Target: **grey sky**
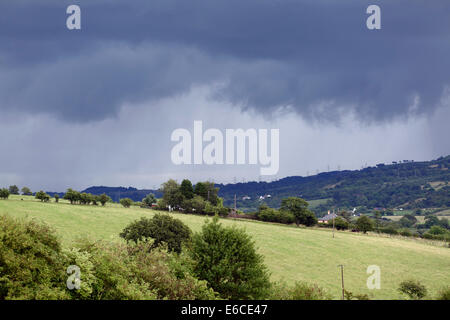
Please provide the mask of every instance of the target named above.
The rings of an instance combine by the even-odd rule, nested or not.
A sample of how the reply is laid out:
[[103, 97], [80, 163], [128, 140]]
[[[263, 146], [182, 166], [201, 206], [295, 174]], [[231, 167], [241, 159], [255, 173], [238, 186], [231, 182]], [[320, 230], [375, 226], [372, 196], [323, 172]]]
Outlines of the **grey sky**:
[[[171, 131], [180, 127], [192, 130], [193, 120], [203, 120], [205, 127], [226, 128], [280, 128], [281, 153], [279, 178], [288, 175], [303, 175], [331, 169], [359, 169], [361, 165], [403, 159], [426, 160], [450, 153], [449, 137], [450, 33], [450, 3], [446, 1], [375, 1], [382, 8], [382, 30], [370, 31], [365, 27], [366, 7], [374, 1], [278, 0], [178, 1], [174, 0], [130, 1], [88, 0], [84, 1], [19, 0], [0, 2], [0, 134], [2, 141], [0, 185], [16, 184], [61, 191], [70, 186], [81, 188], [96, 184], [153, 187], [170, 178], [214, 179], [219, 182], [258, 178], [258, 166], [174, 166], [170, 161]], [[82, 31], [68, 31], [65, 26], [65, 9], [70, 4], [79, 4], [82, 11]]]

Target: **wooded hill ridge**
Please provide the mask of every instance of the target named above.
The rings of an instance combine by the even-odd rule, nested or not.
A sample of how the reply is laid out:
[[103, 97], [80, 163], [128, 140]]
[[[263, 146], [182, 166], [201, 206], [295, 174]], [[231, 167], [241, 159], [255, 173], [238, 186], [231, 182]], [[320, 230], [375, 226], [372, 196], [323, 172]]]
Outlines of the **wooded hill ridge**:
[[[306, 177], [298, 176], [287, 177], [273, 182], [247, 182], [231, 184], [215, 184], [219, 189], [219, 196], [224, 198], [224, 205], [233, 207], [235, 193], [237, 200], [237, 208], [245, 211], [255, 211], [263, 201], [270, 207], [279, 208], [282, 199], [291, 196], [301, 197], [313, 203], [314, 211], [326, 212], [331, 207], [347, 208], [360, 207], [371, 209], [379, 208], [390, 209], [401, 208], [405, 209], [424, 208], [450, 208], [450, 202], [450, 155], [430, 161], [416, 162], [407, 160], [385, 164], [379, 164], [359, 170], [348, 170], [325, 172]], [[158, 198], [163, 195], [159, 190], [145, 189], [141, 190], [131, 187], [113, 187], [97, 186], [81, 191], [98, 195], [105, 193], [117, 202], [121, 198], [130, 198], [135, 201], [141, 201], [147, 194], [152, 193]]]

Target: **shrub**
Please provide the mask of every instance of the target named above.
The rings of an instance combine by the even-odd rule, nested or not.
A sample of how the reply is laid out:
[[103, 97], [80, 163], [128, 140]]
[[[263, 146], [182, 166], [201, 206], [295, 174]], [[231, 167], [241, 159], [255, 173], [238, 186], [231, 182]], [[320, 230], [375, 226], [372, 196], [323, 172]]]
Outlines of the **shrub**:
[[291, 213], [295, 218], [295, 222], [297, 225], [301, 224], [307, 226], [312, 226], [318, 223], [317, 219], [313, 213], [308, 209], [308, 202], [301, 198], [293, 197], [287, 197], [289, 198], [282, 199], [280, 211], [285, 211]]
[[69, 296], [65, 287], [67, 277], [65, 271], [68, 266], [67, 262], [62, 254], [61, 245], [51, 229], [45, 225], [39, 224], [34, 221], [17, 220], [3, 214], [0, 219], [0, 300], [7, 299], [67, 299]]
[[388, 227], [380, 228], [377, 230], [381, 233], [383, 233], [393, 235], [397, 235], [398, 233], [398, 232], [395, 228], [391, 226], [386, 226]]
[[223, 227], [219, 222], [216, 216], [211, 222], [207, 222], [203, 225], [201, 233], [195, 234], [193, 238], [192, 257], [195, 262], [194, 273], [199, 279], [206, 280], [211, 288], [220, 294], [222, 298], [229, 299], [261, 299], [267, 296], [270, 285], [268, 272], [266, 267], [263, 263], [263, 258], [255, 250], [254, 243], [244, 230], [233, 227]]
[[151, 193], [146, 196], [146, 197], [142, 199], [142, 206], [144, 207], [151, 208], [153, 204], [157, 202], [157, 200], [154, 195], [155, 194]]
[[223, 217], [227, 217], [229, 215], [230, 211], [230, 209], [226, 207], [219, 207], [219, 211], [218, 209], [219, 213], [218, 211], [219, 216]]
[[158, 250], [153, 250], [149, 253], [148, 244], [141, 243], [132, 248], [131, 254], [133, 259], [136, 263], [135, 275], [147, 283], [157, 294], [158, 299], [209, 300], [216, 299], [217, 295], [211, 288], [208, 288], [207, 282], [203, 280], [198, 280], [193, 274], [193, 261], [187, 254], [170, 254], [164, 251]]
[[356, 222], [356, 226], [358, 230], [358, 231], [362, 231], [363, 233], [367, 233], [368, 231], [372, 231], [374, 227], [374, 225], [371, 219], [368, 217], [364, 215], [363, 215], [359, 217]]
[[433, 235], [442, 235], [447, 233], [447, 230], [441, 227], [442, 226], [438, 226], [434, 225], [436, 226], [432, 226], [428, 232], [429, 233]]
[[263, 207], [256, 213], [256, 217], [260, 220], [270, 222], [277, 222], [279, 223], [290, 224], [295, 222], [295, 218], [293, 214], [289, 212], [285, 211], [281, 211], [271, 208], [267, 207]]
[[109, 244], [102, 242], [93, 243], [83, 239], [77, 244], [77, 248], [68, 253], [72, 263], [80, 266], [82, 279], [80, 290], [73, 292], [75, 298], [92, 299], [96, 300], [103, 299], [182, 299], [186, 300], [203, 299], [216, 299], [216, 294], [207, 285], [206, 281], [201, 281], [192, 276], [192, 261], [186, 259], [186, 256], [175, 255], [159, 250], [149, 250], [150, 244], [141, 242], [136, 245], [129, 246], [121, 244]]
[[79, 299], [106, 300], [144, 300], [152, 300], [156, 299], [157, 294], [148, 284], [135, 274], [136, 269], [136, 264], [130, 256], [128, 252], [127, 246], [120, 244], [108, 244], [101, 242], [92, 243], [85, 240], [78, 243], [76, 248], [66, 252], [71, 264], [79, 266], [81, 273], [81, 285], [80, 290], [72, 290], [71, 293], [72, 298]]
[[353, 292], [346, 290], [344, 290], [344, 296], [346, 300], [370, 300], [369, 296], [366, 294], [354, 294]]
[[3, 199], [8, 199], [10, 194], [9, 190], [5, 188], [1, 188], [3, 189], [0, 189], [0, 198]]
[[412, 227], [416, 222], [417, 224], [417, 218], [413, 215], [409, 214], [405, 214], [399, 221], [400, 225], [406, 228]]
[[124, 198], [120, 200], [120, 203], [123, 207], [128, 208], [133, 204], [133, 200], [132, 200], [129, 198]]
[[[186, 255], [173, 254], [158, 250], [149, 251], [149, 242], [131, 246], [123, 244], [99, 242], [91, 242], [87, 240], [78, 240], [75, 247], [63, 250], [53, 231], [46, 226], [30, 221], [16, 220], [7, 216], [0, 216], [0, 300], [7, 299], [92, 299], [96, 300], [149, 299], [216, 299], [216, 293], [208, 287], [206, 281], [199, 280], [193, 276], [194, 262]], [[65, 271], [70, 264], [80, 267], [80, 288], [75, 290], [67, 290], [68, 276]]]
[[56, 204], [57, 203], [59, 202], [59, 198], [60, 198], [58, 194], [55, 194], [54, 196]]
[[[349, 223], [344, 219], [340, 217], [336, 217], [334, 222], [335, 224], [335, 228], [338, 230], [347, 230], [349, 226]], [[331, 225], [332, 225], [332, 222], [328, 223]]]
[[410, 230], [406, 229], [403, 229], [399, 231], [399, 234], [406, 237], [410, 237], [413, 236], [412, 232]]
[[35, 198], [41, 201], [42, 202], [46, 202], [50, 201], [50, 196], [43, 191], [42, 190], [38, 192], [37, 192], [35, 196]]
[[437, 298], [437, 300], [450, 300], [450, 286], [449, 286], [442, 288], [439, 292]]
[[311, 284], [304, 282], [295, 282], [292, 287], [285, 286], [287, 285], [283, 283], [276, 283], [272, 284], [270, 299], [273, 300], [329, 300], [333, 298], [325, 291], [321, 288], [315, 284]]
[[133, 241], [135, 244], [142, 241], [146, 243], [149, 239], [153, 239], [152, 249], [165, 243], [168, 247], [168, 250], [180, 253], [182, 249], [182, 244], [190, 240], [191, 236], [191, 232], [189, 228], [178, 219], [176, 219], [166, 214], [157, 214], [151, 219], [149, 219], [144, 217], [132, 223], [125, 228], [120, 235], [123, 238], [128, 242]]
[[427, 288], [418, 281], [412, 280], [407, 280], [402, 282], [401, 282], [398, 289], [401, 293], [405, 294], [410, 297], [408, 298], [415, 299], [421, 299], [426, 296], [427, 292]]

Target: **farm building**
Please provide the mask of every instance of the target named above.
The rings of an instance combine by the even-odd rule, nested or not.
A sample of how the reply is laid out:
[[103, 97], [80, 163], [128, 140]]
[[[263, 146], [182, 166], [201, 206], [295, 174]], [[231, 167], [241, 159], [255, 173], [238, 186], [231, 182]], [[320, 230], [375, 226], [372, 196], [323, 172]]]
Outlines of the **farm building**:
[[327, 222], [338, 217], [336, 214], [332, 213], [330, 214], [328, 214], [323, 217], [318, 219], [318, 222], [321, 223], [329, 223]]

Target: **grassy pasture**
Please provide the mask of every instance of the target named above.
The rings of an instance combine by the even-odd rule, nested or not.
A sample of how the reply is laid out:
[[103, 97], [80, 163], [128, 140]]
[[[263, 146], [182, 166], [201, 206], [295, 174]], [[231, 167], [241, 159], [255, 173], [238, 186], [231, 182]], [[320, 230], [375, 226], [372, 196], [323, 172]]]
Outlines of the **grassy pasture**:
[[[296, 280], [304, 280], [318, 284], [326, 289], [338, 299], [340, 294], [340, 273], [337, 266], [342, 263], [345, 267], [344, 272], [346, 289], [356, 293], [366, 293], [374, 299], [394, 299], [403, 298], [396, 290], [400, 281], [411, 278], [422, 281], [428, 288], [432, 296], [445, 284], [450, 284], [450, 249], [417, 240], [366, 235], [347, 232], [337, 232], [333, 240], [331, 230], [302, 228], [251, 221], [221, 219], [223, 225], [234, 225], [245, 228], [255, 241], [259, 251], [265, 257], [265, 261], [271, 272], [273, 280], [284, 280], [288, 282]], [[151, 217], [156, 211], [134, 207], [126, 209], [116, 204], [108, 204], [104, 207], [71, 205], [64, 201], [47, 203], [38, 202], [31, 197], [19, 196], [11, 196], [9, 200], [0, 200], [0, 214], [9, 214], [16, 217], [36, 218], [53, 226], [65, 245], [69, 245], [76, 238], [82, 236], [113, 241], [121, 241], [118, 234], [130, 222], [143, 216]], [[369, 290], [366, 285], [367, 277], [366, 270], [369, 265], [378, 265], [381, 269], [381, 290]], [[199, 231], [206, 218], [201, 216], [172, 213], [178, 218], [188, 225], [193, 231]]]

